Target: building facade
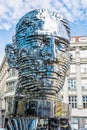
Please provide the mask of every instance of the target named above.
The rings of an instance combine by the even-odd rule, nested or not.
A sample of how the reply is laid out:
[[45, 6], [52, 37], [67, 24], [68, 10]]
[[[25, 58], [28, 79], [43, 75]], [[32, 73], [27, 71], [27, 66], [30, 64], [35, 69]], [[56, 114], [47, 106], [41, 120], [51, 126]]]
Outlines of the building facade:
[[14, 96], [15, 88], [17, 81], [17, 71], [13, 69], [10, 69], [7, 62], [7, 61], [5, 56], [0, 67], [0, 109], [4, 109], [6, 112], [8, 114], [12, 112], [12, 101]]
[[79, 129], [79, 127], [87, 127], [87, 37], [80, 37], [76, 36], [78, 37], [72, 37], [70, 43], [71, 41], [70, 51], [72, 55], [72, 62], [70, 68], [70, 73], [68, 77], [67, 76], [65, 84], [61, 93], [62, 95], [63, 101], [69, 103], [71, 105], [72, 109], [72, 115], [71, 113], [72, 119], [72, 126], [77, 129]]
[[6, 62], [6, 58], [5, 56], [1, 64], [0, 69], [0, 109], [5, 109], [5, 102], [4, 95], [6, 91], [6, 81], [8, 73], [7, 69], [8, 70], [7, 60]]
[[[75, 36], [77, 37], [72, 37], [70, 41], [71, 45], [70, 46], [70, 51], [72, 55], [72, 62], [70, 68], [69, 76], [66, 77], [66, 80], [63, 88], [61, 92], [61, 96], [64, 103], [68, 103], [70, 104], [72, 108], [71, 117], [72, 126], [77, 129], [80, 127], [87, 127], [87, 37], [79, 36]], [[6, 59], [7, 58], [4, 58], [0, 68], [0, 108], [1, 108], [5, 109], [8, 113], [12, 111], [12, 102], [14, 95], [15, 88], [17, 83], [17, 71], [15, 70], [9, 69]]]

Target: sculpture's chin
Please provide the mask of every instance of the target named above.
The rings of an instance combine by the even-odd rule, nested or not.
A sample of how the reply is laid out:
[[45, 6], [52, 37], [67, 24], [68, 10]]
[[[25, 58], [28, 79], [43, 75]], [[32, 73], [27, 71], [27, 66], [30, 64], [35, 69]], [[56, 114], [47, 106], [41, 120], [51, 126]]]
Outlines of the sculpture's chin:
[[[31, 100], [33, 99], [42, 100], [42, 99], [47, 100], [53, 100], [58, 99], [59, 92], [62, 88], [64, 83], [65, 78], [64, 80], [64, 76], [59, 76], [55, 73], [50, 73], [52, 74], [46, 75], [42, 77], [36, 76], [36, 77], [32, 75], [32, 77], [31, 75], [32, 79], [28, 76], [27, 80], [20, 79], [20, 81], [21, 81], [19, 85], [20, 87], [17, 88], [17, 93], [22, 94], [27, 97]], [[41, 74], [39, 75], [41, 76]]]

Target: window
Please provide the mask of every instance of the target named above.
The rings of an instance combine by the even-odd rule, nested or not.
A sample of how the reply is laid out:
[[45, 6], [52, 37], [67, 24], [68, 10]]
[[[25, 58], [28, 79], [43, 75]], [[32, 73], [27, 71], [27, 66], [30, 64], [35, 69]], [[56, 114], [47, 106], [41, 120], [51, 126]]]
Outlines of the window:
[[17, 83], [16, 81], [11, 81], [13, 82], [8, 82], [6, 83], [7, 87], [7, 89], [5, 90], [9, 91], [13, 91], [14, 90]]
[[81, 64], [81, 72], [83, 73], [87, 73], [87, 64]]
[[87, 96], [83, 96], [83, 108], [87, 108]]
[[17, 70], [13, 69], [10, 69], [8, 73], [8, 77], [16, 76], [17, 74]]
[[87, 50], [81, 50], [80, 53], [80, 57], [83, 58], [87, 58]]
[[77, 108], [77, 96], [69, 96], [69, 104], [70, 104], [72, 108]]
[[68, 90], [76, 90], [76, 80], [72, 79], [69, 79], [68, 82]]
[[87, 90], [87, 79], [83, 79], [82, 82], [82, 90]]
[[70, 65], [70, 73], [76, 73], [76, 66], [74, 65]]

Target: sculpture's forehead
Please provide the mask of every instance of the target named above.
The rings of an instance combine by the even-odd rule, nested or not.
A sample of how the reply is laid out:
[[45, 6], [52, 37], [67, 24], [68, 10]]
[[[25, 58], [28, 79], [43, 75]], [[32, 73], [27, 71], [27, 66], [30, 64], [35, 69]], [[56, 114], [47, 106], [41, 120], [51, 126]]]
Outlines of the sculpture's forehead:
[[58, 11], [57, 13], [49, 11], [50, 10], [42, 9], [37, 9], [35, 10], [34, 10], [28, 13], [22, 17], [19, 21], [17, 25], [17, 28], [19, 28], [19, 27], [22, 23], [23, 21], [26, 25], [29, 21], [30, 22], [32, 23], [38, 20], [40, 20], [44, 21], [47, 19], [45, 18], [50, 18], [52, 21], [52, 19], [56, 21], [58, 19], [63, 20], [63, 15], [61, 15]]
[[45, 9], [37, 9], [39, 10], [35, 10], [28, 13], [23, 17], [20, 19], [16, 27], [16, 34], [20, 33], [18, 32], [24, 33], [22, 34], [27, 36], [25, 37], [29, 36], [28, 37], [32, 35], [51, 35], [65, 38], [66, 39], [69, 41], [70, 35], [68, 23], [60, 13], [57, 13], [51, 12]]

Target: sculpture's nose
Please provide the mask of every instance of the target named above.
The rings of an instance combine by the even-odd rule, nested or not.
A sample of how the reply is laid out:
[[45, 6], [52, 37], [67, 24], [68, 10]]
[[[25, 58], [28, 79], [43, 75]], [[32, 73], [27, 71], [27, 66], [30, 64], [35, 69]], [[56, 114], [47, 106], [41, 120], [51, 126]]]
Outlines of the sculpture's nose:
[[52, 56], [53, 59], [57, 58], [56, 57], [56, 52], [55, 43], [55, 39], [52, 37], [50, 40], [50, 52]]
[[50, 56], [49, 59], [50, 62], [57, 62], [56, 47], [55, 44], [55, 39], [52, 37], [49, 42], [50, 42], [49, 45], [50, 46], [48, 52]]

